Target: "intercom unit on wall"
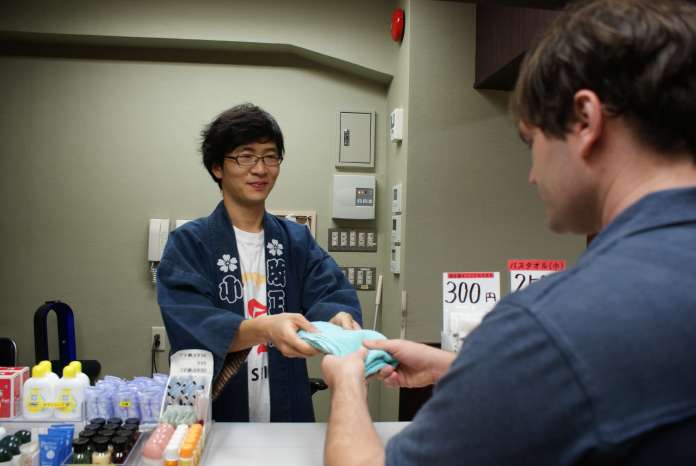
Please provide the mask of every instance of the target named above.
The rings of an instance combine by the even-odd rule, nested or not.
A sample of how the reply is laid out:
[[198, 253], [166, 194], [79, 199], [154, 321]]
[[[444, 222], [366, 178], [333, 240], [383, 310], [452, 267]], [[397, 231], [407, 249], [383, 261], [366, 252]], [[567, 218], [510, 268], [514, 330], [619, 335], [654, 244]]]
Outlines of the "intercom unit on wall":
[[332, 217], [336, 219], [375, 219], [376, 192], [375, 187], [375, 175], [334, 175], [333, 184], [333, 212]]

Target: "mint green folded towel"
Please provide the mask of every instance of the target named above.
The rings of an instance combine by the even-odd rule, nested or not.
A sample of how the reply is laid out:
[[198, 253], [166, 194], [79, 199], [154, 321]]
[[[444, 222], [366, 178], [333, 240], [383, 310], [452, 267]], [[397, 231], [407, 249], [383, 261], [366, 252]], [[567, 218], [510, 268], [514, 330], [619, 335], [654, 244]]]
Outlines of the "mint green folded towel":
[[[364, 340], [382, 340], [387, 338], [380, 333], [370, 330], [346, 330], [329, 322], [317, 321], [311, 323], [317, 328], [318, 332], [309, 332], [302, 330], [298, 331], [299, 337], [323, 353], [344, 356], [359, 350]], [[398, 361], [389, 353], [382, 350], [370, 349], [365, 360], [365, 377], [372, 375], [388, 364], [394, 367], [398, 366]]]

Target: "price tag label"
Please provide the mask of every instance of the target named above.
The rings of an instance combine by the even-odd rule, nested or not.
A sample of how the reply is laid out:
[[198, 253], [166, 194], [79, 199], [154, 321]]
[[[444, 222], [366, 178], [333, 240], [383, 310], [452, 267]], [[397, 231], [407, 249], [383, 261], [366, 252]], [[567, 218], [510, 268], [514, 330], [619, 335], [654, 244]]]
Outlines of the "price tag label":
[[472, 320], [478, 323], [482, 317], [496, 305], [500, 296], [500, 272], [449, 272], [443, 274], [443, 330], [444, 334], [458, 333], [461, 329], [454, 328], [455, 314], [466, 320]]
[[540, 280], [546, 276], [559, 271], [565, 270], [567, 263], [563, 260], [544, 260], [514, 259], [508, 261], [508, 268], [510, 275], [510, 292], [516, 292]]

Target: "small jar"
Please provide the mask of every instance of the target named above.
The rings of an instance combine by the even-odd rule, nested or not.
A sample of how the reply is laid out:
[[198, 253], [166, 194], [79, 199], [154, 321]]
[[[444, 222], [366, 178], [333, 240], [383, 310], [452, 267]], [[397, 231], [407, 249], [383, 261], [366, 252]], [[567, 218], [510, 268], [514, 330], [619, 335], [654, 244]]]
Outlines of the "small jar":
[[119, 417], [112, 417], [107, 420], [106, 424], [110, 426], [114, 426], [115, 428], [120, 427], [123, 422], [121, 418]]
[[113, 429], [107, 428], [103, 428], [98, 431], [98, 436], [110, 438], [114, 436], [115, 434], [115, 430]]
[[92, 441], [94, 438], [98, 436], [96, 431], [90, 430], [84, 430], [79, 433], [78, 437], [87, 439], [88, 441]]
[[138, 418], [129, 418], [124, 421], [124, 425], [134, 425], [139, 426], [140, 422], [140, 419]]
[[96, 432], [102, 429], [102, 425], [100, 424], [92, 424], [90, 423], [84, 427], [83, 431], [91, 431]]
[[90, 420], [90, 424], [96, 424], [102, 426], [104, 426], [106, 423], [106, 419], [102, 418], [95, 418]]
[[129, 452], [134, 445], [134, 443], [130, 437], [122, 436], [118, 435], [112, 438], [112, 443], [118, 439], [122, 439], [125, 443], [126, 447], [126, 451]]
[[112, 459], [113, 464], [123, 464], [126, 460], [128, 453], [127, 443], [127, 439], [122, 437], [114, 437], [112, 441], [113, 446], [113, 450]]
[[107, 465], [111, 463], [111, 455], [108, 448], [108, 439], [104, 437], [97, 437], [93, 443], [94, 447], [94, 451], [92, 454], [92, 464], [100, 464]]
[[73, 453], [71, 462], [74, 464], [91, 464], [92, 460], [91, 453], [88, 448], [90, 441], [86, 438], [78, 438], [73, 441]]
[[118, 429], [114, 437], [122, 437], [127, 439], [128, 440], [128, 444], [130, 445], [134, 444], [136, 439], [134, 435], [130, 430], [124, 429]]

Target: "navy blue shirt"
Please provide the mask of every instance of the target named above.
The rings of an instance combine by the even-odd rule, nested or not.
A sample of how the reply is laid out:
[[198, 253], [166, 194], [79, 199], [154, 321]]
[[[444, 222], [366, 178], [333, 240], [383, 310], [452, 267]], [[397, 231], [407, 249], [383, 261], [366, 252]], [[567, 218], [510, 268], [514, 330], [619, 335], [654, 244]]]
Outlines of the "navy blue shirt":
[[[648, 195], [624, 211], [597, 236], [575, 266], [506, 297], [463, 342], [462, 349], [446, 375], [436, 385], [432, 399], [422, 407], [411, 424], [387, 444], [387, 465], [524, 465], [623, 464], [635, 445], [659, 429], [696, 418], [696, 188], [662, 191]], [[657, 452], [653, 464], [669, 464], [663, 461], [669, 452]]]

